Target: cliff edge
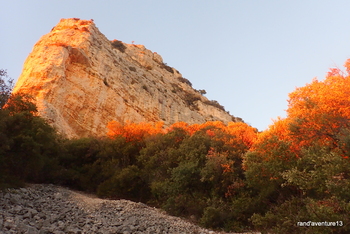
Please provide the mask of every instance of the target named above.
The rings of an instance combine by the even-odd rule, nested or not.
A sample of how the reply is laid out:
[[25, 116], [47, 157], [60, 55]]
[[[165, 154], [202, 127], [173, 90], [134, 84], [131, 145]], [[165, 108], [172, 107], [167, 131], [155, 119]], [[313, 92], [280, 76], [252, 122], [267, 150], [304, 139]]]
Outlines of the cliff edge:
[[107, 131], [106, 125], [110, 121], [152, 122], [163, 121], [166, 127], [177, 121], [186, 122], [190, 124], [208, 121], [221, 121], [225, 123], [241, 120], [232, 116], [216, 101], [211, 101], [202, 95], [200, 91], [193, 89], [191, 83], [186, 79], [175, 69], [164, 63], [160, 55], [147, 49], [142, 45], [127, 44], [117, 40], [110, 41], [99, 31], [92, 20], [73, 19], [63, 19], [47, 34], [42, 37], [36, 44], [25, 62], [23, 70], [14, 88], [14, 93], [21, 92], [32, 95], [35, 99], [40, 115], [43, 117], [59, 131], [68, 137], [105, 136]]

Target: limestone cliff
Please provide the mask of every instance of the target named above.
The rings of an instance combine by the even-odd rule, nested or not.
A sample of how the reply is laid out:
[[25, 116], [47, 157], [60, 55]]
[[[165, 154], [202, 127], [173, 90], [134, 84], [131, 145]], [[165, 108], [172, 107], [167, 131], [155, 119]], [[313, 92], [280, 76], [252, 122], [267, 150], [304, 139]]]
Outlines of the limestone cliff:
[[22, 73], [14, 88], [14, 92], [22, 92], [30, 94], [35, 97], [40, 115], [46, 119], [62, 133], [69, 137], [102, 136], [107, 132], [106, 126], [108, 122], [114, 120], [118, 121], [147, 122], [164, 121], [165, 125], [169, 125], [177, 121], [183, 121], [191, 124], [219, 120], [225, 122], [236, 121], [236, 118], [227, 113], [216, 101], [210, 101], [199, 92], [191, 87], [191, 83], [186, 79], [175, 69], [166, 65], [160, 55], [147, 49], [142, 45], [127, 44], [116, 40], [110, 41], [98, 30], [93, 21], [74, 19], [63, 19], [47, 34], [42, 37], [35, 45], [32, 52], [26, 60]]

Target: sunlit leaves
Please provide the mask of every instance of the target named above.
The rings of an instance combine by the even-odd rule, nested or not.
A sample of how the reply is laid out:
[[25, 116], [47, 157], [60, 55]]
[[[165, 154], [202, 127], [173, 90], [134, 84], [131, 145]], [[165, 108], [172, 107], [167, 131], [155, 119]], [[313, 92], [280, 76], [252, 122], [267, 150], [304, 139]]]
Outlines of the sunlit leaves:
[[125, 137], [127, 141], [139, 141], [143, 139], [147, 136], [153, 135], [164, 132], [163, 128], [163, 122], [157, 122], [156, 124], [148, 123], [132, 123], [128, 121], [124, 124], [114, 121], [108, 123], [107, 127], [109, 130], [107, 134], [110, 138], [116, 138], [114, 137], [120, 136]]
[[[275, 145], [266, 144], [267, 139], [273, 137], [283, 141], [289, 142], [293, 152], [298, 153], [301, 148], [310, 146], [314, 144], [320, 144], [335, 149], [339, 148], [339, 134], [345, 129], [350, 128], [350, 77], [336, 68], [332, 68], [323, 82], [315, 79], [304, 87], [296, 88], [296, 90], [289, 94], [289, 105], [287, 111], [287, 117], [283, 119], [279, 119], [265, 131], [259, 135], [258, 139], [251, 149], [253, 151], [265, 151], [268, 155], [275, 147]], [[344, 66], [349, 70], [350, 66], [349, 59]]]
[[[286, 118], [279, 118], [265, 131], [261, 133], [244, 158], [245, 175], [249, 186], [258, 190], [262, 203], [269, 204], [269, 210], [263, 214], [254, 214], [251, 218], [254, 225], [259, 229], [274, 233], [309, 233], [306, 229], [295, 229], [295, 223], [301, 220], [348, 220], [349, 214], [349, 183], [350, 127], [350, 59], [345, 63], [346, 73], [337, 68], [331, 68], [325, 79], [321, 81], [314, 79], [311, 83], [299, 88], [289, 94], [289, 104]], [[337, 229], [322, 229], [322, 233], [344, 233], [348, 233], [348, 227], [337, 227]], [[310, 233], [315, 233], [316, 229], [310, 229]]]

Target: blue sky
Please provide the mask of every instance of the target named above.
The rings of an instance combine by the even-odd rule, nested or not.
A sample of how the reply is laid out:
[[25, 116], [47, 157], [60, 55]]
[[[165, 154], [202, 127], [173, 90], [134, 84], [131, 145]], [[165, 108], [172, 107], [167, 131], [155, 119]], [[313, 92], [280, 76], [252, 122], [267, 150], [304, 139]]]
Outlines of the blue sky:
[[287, 106], [288, 94], [296, 88], [311, 82], [312, 78], [317, 77], [322, 80], [330, 67], [342, 67], [346, 59], [350, 57], [350, 1], [346, 0], [224, 0], [178, 0], [174, 1], [156, 0], [95, 1], [89, 0], [61, 1], [33, 0], [28, 1], [13, 0], [2, 2], [0, 18], [0, 68], [7, 69], [9, 75], [16, 80], [20, 74], [24, 61], [31, 51], [34, 44], [63, 18], [94, 19], [96, 25], [107, 38], [121, 40], [127, 43], [143, 44], [149, 49], [160, 54], [168, 65], [178, 69], [183, 76], [191, 81], [195, 89], [206, 89], [208, 99], [216, 100], [235, 116], [243, 118], [244, 121], [261, 130], [265, 129], [279, 116], [284, 117]]

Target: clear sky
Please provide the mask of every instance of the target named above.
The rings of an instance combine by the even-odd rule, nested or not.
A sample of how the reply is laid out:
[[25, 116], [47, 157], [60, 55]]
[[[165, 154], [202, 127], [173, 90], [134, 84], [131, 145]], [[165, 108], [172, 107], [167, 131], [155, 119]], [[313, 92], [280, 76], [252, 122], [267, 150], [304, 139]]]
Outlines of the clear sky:
[[112, 1], [80, 0], [9, 0], [1, 2], [0, 25], [0, 68], [7, 69], [9, 76], [16, 80], [20, 74], [24, 61], [37, 41], [63, 18], [93, 19], [100, 30], [110, 40], [117, 39], [127, 43], [143, 44], [152, 51], [160, 54], [168, 65], [177, 69], [183, 76], [191, 81], [195, 89], [206, 89], [209, 100], [216, 100], [235, 116], [240, 117], [246, 122], [260, 130], [264, 130], [279, 116], [284, 117], [287, 106], [288, 94], [296, 88], [311, 82], [312, 78], [317, 77], [322, 80], [330, 67], [342, 67], [346, 59], [350, 57], [350, 0], [344, 0], [138, 0], [116, 0]]

